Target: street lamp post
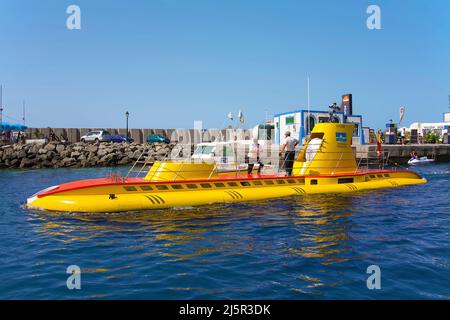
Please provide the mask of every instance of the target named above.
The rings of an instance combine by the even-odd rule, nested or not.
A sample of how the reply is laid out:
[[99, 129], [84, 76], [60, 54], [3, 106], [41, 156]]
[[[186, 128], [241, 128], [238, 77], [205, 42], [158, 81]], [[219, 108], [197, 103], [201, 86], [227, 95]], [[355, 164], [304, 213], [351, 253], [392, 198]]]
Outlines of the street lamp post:
[[128, 142], [129, 133], [128, 132], [128, 123], [129, 115], [130, 115], [128, 111], [127, 110], [125, 114], [126, 118], [126, 137]]

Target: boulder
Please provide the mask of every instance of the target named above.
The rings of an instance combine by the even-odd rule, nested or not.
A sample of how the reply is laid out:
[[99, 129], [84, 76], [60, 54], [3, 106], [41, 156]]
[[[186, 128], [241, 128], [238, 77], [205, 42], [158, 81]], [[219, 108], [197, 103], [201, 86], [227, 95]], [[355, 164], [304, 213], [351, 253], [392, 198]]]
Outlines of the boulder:
[[90, 164], [92, 165], [90, 166], [94, 166], [98, 163], [99, 159], [97, 156], [93, 156], [95, 157], [91, 157], [87, 159]]
[[48, 144], [43, 148], [49, 151], [54, 151], [56, 149], [56, 145], [52, 143], [50, 143]]
[[[76, 151], [73, 151], [70, 156], [72, 158], [78, 158], [81, 154], [80, 152]], [[75, 148], [73, 149], [75, 150]]]
[[169, 153], [170, 150], [165, 148], [161, 148], [157, 150], [156, 153], [157, 156], [164, 156]]
[[3, 152], [2, 158], [3, 160], [10, 159], [11, 159], [14, 152], [13, 148], [6, 148], [8, 149], [4, 149]]
[[8, 160], [5, 164], [8, 166], [13, 167], [17, 167], [20, 163], [21, 162], [17, 159], [13, 159], [10, 161]]
[[16, 158], [21, 159], [26, 157], [27, 155], [26, 151], [23, 149], [16, 152]]
[[101, 158], [102, 157], [106, 155], [107, 154], [107, 150], [103, 148], [100, 148], [97, 153], [97, 156]]
[[85, 150], [91, 153], [96, 153], [98, 150], [98, 146], [94, 144], [93, 145], [89, 145], [86, 149], [85, 147]]
[[36, 154], [40, 151], [38, 150], [41, 149], [42, 145], [38, 144], [34, 144], [29, 148], [27, 153], [30, 154]]
[[122, 158], [118, 163], [120, 165], [126, 165], [131, 163], [132, 161], [126, 156]]
[[60, 162], [62, 166], [69, 166], [75, 163], [76, 161], [77, 160], [73, 158], [69, 158], [67, 157], [65, 158]]
[[65, 147], [64, 145], [60, 144], [55, 147], [57, 148], [55, 148], [57, 153], [62, 153], [60, 152], [64, 151]]
[[0, 150], [4, 150], [12, 148], [12, 146], [10, 145], [4, 145], [0, 147], [2, 149]]
[[36, 164], [38, 162], [34, 159], [23, 158], [20, 163], [19, 167], [22, 168], [27, 168], [32, 166]]
[[70, 156], [72, 152], [71, 150], [67, 149], [65, 150], [60, 153], [60, 156], [61, 158], [65, 158], [70, 157]]
[[138, 159], [141, 155], [143, 153], [137, 150], [132, 154], [131, 158], [134, 159]]

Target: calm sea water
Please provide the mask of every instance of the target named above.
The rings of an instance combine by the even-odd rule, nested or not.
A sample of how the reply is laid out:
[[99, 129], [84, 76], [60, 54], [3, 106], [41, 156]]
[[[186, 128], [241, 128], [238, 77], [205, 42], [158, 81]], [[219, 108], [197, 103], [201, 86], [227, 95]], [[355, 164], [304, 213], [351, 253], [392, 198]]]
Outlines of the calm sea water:
[[[39, 190], [62, 182], [106, 175], [109, 169], [71, 169], [0, 171], [0, 299], [78, 299], [82, 298], [155, 299], [373, 299], [450, 298], [450, 200], [449, 194], [450, 164], [437, 164], [415, 169], [430, 181], [425, 185], [347, 195], [311, 195], [243, 204], [217, 205], [191, 209], [103, 215], [85, 215], [36, 213], [23, 209], [22, 205], [28, 196]], [[68, 290], [66, 286], [66, 267], [77, 264], [81, 269], [81, 290]], [[376, 264], [381, 268], [381, 290], [367, 290], [367, 266]]]

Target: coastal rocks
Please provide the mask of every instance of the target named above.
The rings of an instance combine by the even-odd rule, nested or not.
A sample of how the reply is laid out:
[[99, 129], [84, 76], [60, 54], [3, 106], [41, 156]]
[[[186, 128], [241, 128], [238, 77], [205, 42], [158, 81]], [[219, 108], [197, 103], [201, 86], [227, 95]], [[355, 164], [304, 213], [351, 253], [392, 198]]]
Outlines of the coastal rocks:
[[176, 144], [170, 144], [156, 143], [152, 144], [122, 143], [82, 143], [68, 144], [51, 142], [46, 144], [19, 144], [0, 146], [0, 168], [29, 168], [92, 167], [105, 166], [132, 165], [137, 159], [153, 161], [164, 159], [171, 151]]

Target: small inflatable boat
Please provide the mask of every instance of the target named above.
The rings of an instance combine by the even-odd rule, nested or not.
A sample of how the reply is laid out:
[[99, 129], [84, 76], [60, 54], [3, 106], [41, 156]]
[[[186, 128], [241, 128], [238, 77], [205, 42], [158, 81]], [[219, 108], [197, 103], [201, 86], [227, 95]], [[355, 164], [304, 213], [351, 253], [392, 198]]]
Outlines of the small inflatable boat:
[[415, 165], [426, 164], [433, 163], [434, 161], [434, 159], [428, 159], [425, 155], [424, 157], [416, 158], [412, 158], [408, 161], [408, 165]]

